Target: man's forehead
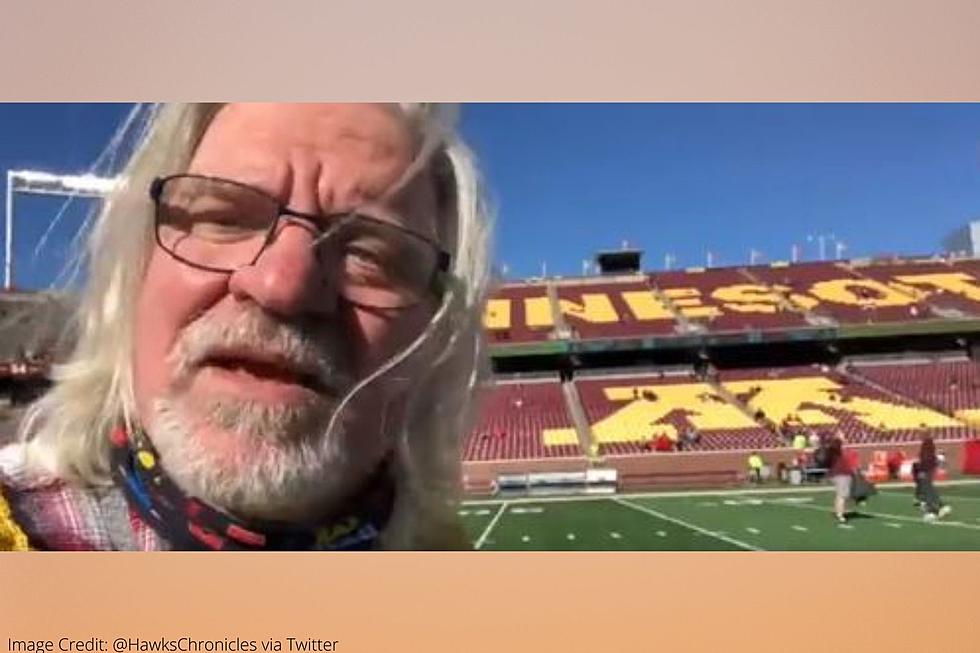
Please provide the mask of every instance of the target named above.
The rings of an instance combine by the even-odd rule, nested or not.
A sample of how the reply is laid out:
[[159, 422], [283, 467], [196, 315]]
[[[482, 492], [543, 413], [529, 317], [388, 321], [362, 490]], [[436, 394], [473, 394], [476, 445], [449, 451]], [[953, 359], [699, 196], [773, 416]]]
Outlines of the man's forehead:
[[[432, 221], [431, 209], [435, 202], [429, 170], [417, 171], [407, 185], [401, 183], [404, 174], [411, 166], [416, 145], [406, 120], [392, 105], [361, 104], [228, 104], [220, 110], [206, 131], [190, 165], [190, 172], [229, 178], [258, 187], [288, 203], [298, 169], [316, 170], [317, 177], [309, 180], [315, 184], [321, 211], [326, 213], [357, 208], [382, 219], [404, 222]], [[430, 234], [434, 229], [434, 223], [413, 225]], [[402, 188], [392, 194], [393, 186]]]
[[269, 153], [282, 155], [297, 151], [346, 153], [367, 160], [384, 160], [392, 158], [410, 159], [414, 150], [412, 133], [404, 117], [387, 105], [364, 104], [253, 104], [227, 104], [217, 114], [206, 131], [199, 149], [201, 156], [207, 156], [211, 151], [230, 148], [237, 149], [246, 146], [266, 149]]

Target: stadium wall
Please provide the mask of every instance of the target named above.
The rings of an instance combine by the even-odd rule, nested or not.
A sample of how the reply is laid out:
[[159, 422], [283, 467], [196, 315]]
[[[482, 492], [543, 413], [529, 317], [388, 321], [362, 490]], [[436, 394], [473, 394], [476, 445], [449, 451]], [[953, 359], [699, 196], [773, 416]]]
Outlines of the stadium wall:
[[[717, 452], [676, 452], [604, 457], [601, 462], [590, 462], [582, 458], [494, 461], [464, 463], [464, 490], [470, 496], [486, 496], [499, 474], [532, 473], [566, 471], [583, 471], [589, 467], [616, 468], [619, 478], [619, 491], [641, 491], [657, 489], [731, 486], [746, 482], [747, 458], [750, 452], [744, 450]], [[910, 459], [918, 456], [919, 442], [913, 443], [852, 445], [846, 448], [858, 452], [861, 468], [866, 469], [876, 451], [901, 451]], [[946, 454], [946, 470], [957, 475], [962, 470], [964, 441], [939, 442], [938, 448]], [[781, 462], [788, 465], [797, 454], [792, 448], [764, 450], [760, 452], [765, 462], [774, 468]]]

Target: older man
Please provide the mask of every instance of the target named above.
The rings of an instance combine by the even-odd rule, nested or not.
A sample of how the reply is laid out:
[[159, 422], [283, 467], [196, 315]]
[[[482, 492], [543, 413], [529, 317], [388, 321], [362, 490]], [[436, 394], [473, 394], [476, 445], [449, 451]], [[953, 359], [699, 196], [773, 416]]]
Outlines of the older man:
[[55, 370], [53, 389], [27, 412], [19, 443], [0, 451], [0, 547], [80, 550], [457, 548], [467, 546], [451, 505], [459, 473], [458, 437], [465, 427], [479, 356], [479, 323], [487, 278], [487, 230], [476, 174], [465, 148], [454, 135], [451, 109], [427, 105], [228, 104], [151, 107], [148, 120], [131, 119], [128, 130], [140, 128], [137, 146], [90, 234], [87, 284], [80, 305], [75, 346], [66, 363]]

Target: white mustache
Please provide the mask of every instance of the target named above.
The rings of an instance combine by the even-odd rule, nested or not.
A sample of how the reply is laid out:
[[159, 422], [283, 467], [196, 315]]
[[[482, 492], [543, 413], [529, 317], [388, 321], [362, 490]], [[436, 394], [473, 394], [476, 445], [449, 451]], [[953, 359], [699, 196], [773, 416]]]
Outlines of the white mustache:
[[230, 320], [206, 314], [189, 325], [183, 330], [171, 353], [175, 382], [184, 379], [207, 360], [219, 355], [233, 353], [250, 354], [261, 360], [271, 361], [290, 368], [314, 379], [322, 389], [338, 395], [354, 381], [342, 368], [337, 338], [312, 337], [310, 328], [275, 319], [259, 308], [250, 306]]

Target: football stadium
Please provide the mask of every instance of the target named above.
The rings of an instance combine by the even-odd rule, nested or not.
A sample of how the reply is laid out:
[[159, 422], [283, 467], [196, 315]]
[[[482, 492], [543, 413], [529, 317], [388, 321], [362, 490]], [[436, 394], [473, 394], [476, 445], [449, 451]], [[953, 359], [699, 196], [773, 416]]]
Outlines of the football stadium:
[[[598, 253], [599, 275], [575, 278], [533, 279], [498, 284], [487, 305], [483, 325], [493, 373], [481, 389], [477, 420], [463, 441], [465, 499], [458, 513], [479, 550], [980, 550], [980, 475], [980, 428], [980, 260], [947, 256], [922, 259], [852, 260], [642, 272], [638, 250]], [[0, 387], [7, 403], [2, 437], [10, 439], [20, 407], [45, 389], [71, 296], [8, 290], [0, 294]], [[818, 439], [842, 434], [847, 452], [878, 490], [842, 525], [832, 519], [832, 488], [816, 461]], [[913, 498], [911, 469], [923, 436], [934, 437], [943, 461], [937, 486], [953, 513], [941, 520], [927, 521]], [[754, 452], [765, 462], [755, 478], [747, 460]]]
[[[474, 421], [461, 439], [463, 501], [458, 514], [478, 550], [980, 550], [980, 260], [977, 248], [946, 247], [946, 253], [929, 256], [842, 257], [827, 261], [821, 236], [819, 260], [801, 261], [795, 246], [791, 260], [757, 263], [754, 249], [749, 263], [695, 267], [654, 269], [639, 248], [598, 251], [580, 275], [510, 277], [500, 270], [482, 316], [487, 363]], [[25, 195], [96, 199], [112, 186], [112, 179], [10, 168], [7, 172], [5, 283], [0, 295], [0, 445], [12, 438], [22, 408], [49, 387], [52, 365], [72, 340], [67, 330], [72, 293], [19, 289], [14, 272], [14, 214], [29, 202]], [[823, 460], [828, 441], [842, 439], [849, 462], [869, 483], [843, 524], [833, 517], [834, 488]], [[924, 438], [935, 440], [938, 456], [937, 487], [950, 512], [932, 520], [915, 495], [913, 470]], [[598, 232], [587, 246], [593, 252], [609, 235]], [[21, 253], [39, 239], [19, 234]], [[35, 267], [56, 267], [34, 253]]]
[[[471, 498], [459, 511], [478, 549], [540, 549], [955, 550], [980, 548], [980, 481], [970, 477], [980, 470], [980, 366], [975, 360], [980, 320], [980, 260], [950, 257], [832, 261], [649, 272], [640, 271], [640, 251], [602, 252], [596, 258], [601, 273], [591, 277], [530, 280], [500, 285], [488, 303], [484, 323], [495, 378], [483, 388], [479, 418], [464, 444], [464, 484]], [[842, 525], [831, 519], [832, 490], [815, 461], [813, 441], [829, 434], [842, 434], [847, 452], [878, 490]], [[928, 522], [912, 498], [911, 469], [923, 436], [933, 437], [944, 461], [938, 486], [953, 511], [946, 519]], [[765, 463], [757, 478], [750, 478], [748, 457], [756, 452]]]

